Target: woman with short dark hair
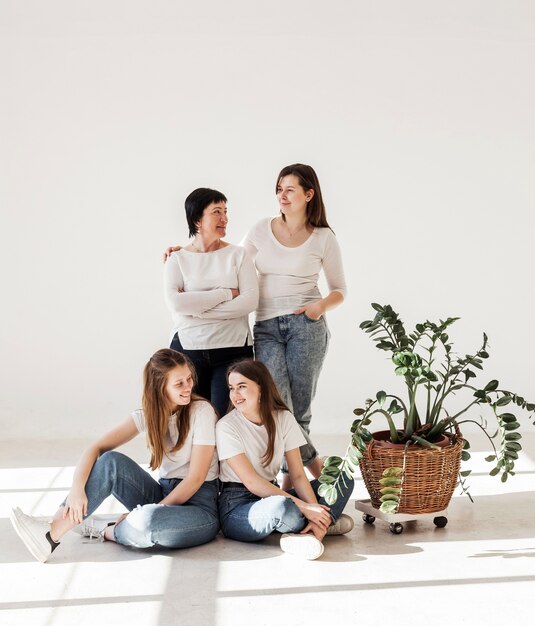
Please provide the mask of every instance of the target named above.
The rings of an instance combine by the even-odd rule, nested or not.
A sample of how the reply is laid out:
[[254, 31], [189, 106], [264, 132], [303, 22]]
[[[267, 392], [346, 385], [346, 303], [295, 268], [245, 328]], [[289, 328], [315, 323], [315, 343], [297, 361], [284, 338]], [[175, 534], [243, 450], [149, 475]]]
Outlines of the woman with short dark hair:
[[254, 266], [243, 248], [223, 241], [228, 221], [227, 212], [227, 199], [221, 192], [206, 188], [195, 189], [186, 199], [185, 208], [190, 237], [194, 238], [188, 246], [178, 248], [167, 259], [164, 268], [165, 299], [173, 317], [171, 348], [184, 353], [191, 359], [196, 369], [198, 381], [195, 391], [210, 401], [221, 415], [225, 415], [228, 407], [228, 390], [226, 380], [226, 369], [233, 361], [253, 356], [252, 339], [247, 315], [256, 308], [258, 301], [258, 283]]

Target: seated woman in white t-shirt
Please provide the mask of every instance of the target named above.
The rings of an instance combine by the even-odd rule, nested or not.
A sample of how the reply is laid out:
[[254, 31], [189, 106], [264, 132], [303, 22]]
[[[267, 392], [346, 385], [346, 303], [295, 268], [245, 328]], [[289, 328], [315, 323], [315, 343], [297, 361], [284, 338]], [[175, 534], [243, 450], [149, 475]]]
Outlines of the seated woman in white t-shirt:
[[173, 327], [170, 347], [187, 355], [192, 360], [197, 373], [198, 381], [195, 392], [211, 401], [221, 416], [227, 412], [229, 402], [226, 375], [227, 368], [233, 361], [253, 357], [252, 337], [248, 321], [248, 314], [255, 309], [258, 303], [258, 281], [255, 268], [243, 248], [223, 241], [228, 223], [226, 198], [221, 192], [206, 188], [195, 189], [186, 199], [185, 207], [190, 236], [193, 240], [190, 245], [180, 248], [170, 255], [164, 267], [164, 282], [166, 303], [173, 316]]
[[[217, 504], [218, 486], [218, 462], [215, 446], [215, 426], [217, 419], [214, 409], [208, 402], [192, 394], [195, 377], [194, 368], [186, 356], [169, 349], [163, 349], [156, 352], [145, 366], [142, 410], [138, 410], [86, 449], [77, 465], [70, 492], [50, 523], [25, 514], [18, 508], [13, 509], [11, 519], [14, 529], [37, 561], [45, 562], [59, 545], [60, 539], [70, 530], [85, 521], [81, 534], [138, 548], [157, 546], [168, 548], [182, 548], [196, 546], [212, 540], [219, 531]], [[159, 468], [159, 482], [154, 479], [134, 461], [113, 449], [134, 438], [138, 433], [145, 433], [151, 454], [150, 469]], [[101, 529], [87, 519], [109, 495], [115, 496], [130, 512]]]
[[[299, 449], [305, 439], [294, 417], [287, 409], [266, 366], [259, 361], [243, 360], [229, 367], [228, 380], [231, 401], [235, 409], [217, 422], [216, 439], [220, 464], [221, 493], [219, 500], [219, 511], [222, 531], [226, 537], [240, 541], [253, 542], [263, 539], [275, 531], [281, 533], [281, 550], [315, 560], [323, 553], [323, 539], [326, 534], [344, 534], [353, 528], [353, 520], [342, 512], [353, 490], [353, 480], [348, 480], [334, 506], [328, 507], [322, 498], [317, 498], [319, 480], [309, 481], [305, 473]], [[294, 489], [285, 492], [277, 486], [276, 478], [284, 456]]]

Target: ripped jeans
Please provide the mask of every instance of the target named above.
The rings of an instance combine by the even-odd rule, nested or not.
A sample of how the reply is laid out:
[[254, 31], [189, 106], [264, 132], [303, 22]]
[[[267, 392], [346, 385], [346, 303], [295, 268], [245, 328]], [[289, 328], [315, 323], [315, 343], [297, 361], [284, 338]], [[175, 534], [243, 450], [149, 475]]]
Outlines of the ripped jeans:
[[171, 492], [182, 479], [160, 479], [159, 483], [129, 457], [117, 451], [108, 451], [98, 458], [93, 467], [85, 486], [85, 490], [88, 501], [88, 516], [92, 514], [108, 496], [112, 495], [130, 511], [127, 517], [120, 523], [114, 527], [114, 535], [117, 543], [138, 548], [157, 546], [168, 548], [185, 548], [203, 544], [214, 539], [220, 528], [217, 509], [218, 479], [204, 482], [199, 489], [186, 503], [179, 505], [164, 505], [158, 503]]

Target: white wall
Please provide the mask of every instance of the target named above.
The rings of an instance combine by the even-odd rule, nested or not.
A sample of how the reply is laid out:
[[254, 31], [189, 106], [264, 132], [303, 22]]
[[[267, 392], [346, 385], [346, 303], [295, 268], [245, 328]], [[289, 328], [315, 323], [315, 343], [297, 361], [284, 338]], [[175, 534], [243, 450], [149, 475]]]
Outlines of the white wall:
[[273, 190], [278, 169], [297, 160], [312, 164], [320, 176], [330, 219], [343, 249], [350, 294], [343, 307], [329, 315], [333, 341], [318, 392], [313, 427], [317, 432], [346, 432], [354, 407], [390, 381], [390, 366], [357, 326], [370, 315], [370, 301], [390, 302], [410, 325], [423, 319], [458, 315], [463, 318], [452, 333], [462, 353], [477, 348], [484, 329], [492, 340], [488, 376], [535, 399], [532, 266], [535, 150], [534, 110], [535, 4], [530, 1], [330, 1], [309, 0], [160, 2], [0, 0], [0, 113], [2, 322], [0, 326], [1, 438], [84, 436], [100, 432], [139, 405], [141, 369], [152, 351], [167, 344], [170, 321], [161, 293], [161, 252], [167, 244], [187, 241], [182, 199], [196, 186], [218, 187], [230, 197], [230, 240], [237, 242], [254, 221], [277, 210]]

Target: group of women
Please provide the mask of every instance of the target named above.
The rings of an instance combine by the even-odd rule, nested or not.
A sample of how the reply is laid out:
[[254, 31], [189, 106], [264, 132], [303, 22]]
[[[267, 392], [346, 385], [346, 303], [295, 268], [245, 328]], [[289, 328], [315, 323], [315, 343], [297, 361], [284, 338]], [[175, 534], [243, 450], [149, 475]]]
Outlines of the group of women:
[[[276, 192], [281, 214], [258, 222], [238, 247], [223, 241], [228, 221], [226, 196], [212, 189], [196, 189], [187, 197], [185, 206], [191, 244], [168, 249], [164, 269], [165, 298], [174, 320], [170, 348], [156, 351], [144, 368], [142, 407], [84, 451], [75, 471], [72, 488], [50, 523], [28, 515], [15, 507], [10, 518], [15, 530], [36, 559], [46, 561], [69, 530], [82, 523], [82, 534], [138, 548], [155, 546], [178, 548], [200, 545], [213, 539], [219, 531], [233, 540], [253, 542], [279, 531], [283, 550], [312, 560], [322, 555], [324, 535], [349, 532], [353, 521], [342, 513], [354, 485], [348, 480], [334, 507], [327, 506], [318, 493], [322, 462], [310, 438], [311, 406], [329, 339], [324, 313], [344, 301], [345, 283], [339, 245], [327, 222], [319, 181], [311, 166], [296, 164], [284, 168], [277, 177]], [[159, 471], [158, 482], [135, 462], [114, 449], [144, 432], [151, 455], [150, 468]], [[129, 511], [102, 529], [87, 519], [109, 495], [114, 495]], [[330, 293], [322, 298], [317, 282], [323, 268]], [[251, 336], [247, 315], [256, 309], [256, 322]], [[280, 488], [276, 477], [282, 468], [283, 478]], [[303, 467], [315, 478], [310, 482]]]

